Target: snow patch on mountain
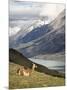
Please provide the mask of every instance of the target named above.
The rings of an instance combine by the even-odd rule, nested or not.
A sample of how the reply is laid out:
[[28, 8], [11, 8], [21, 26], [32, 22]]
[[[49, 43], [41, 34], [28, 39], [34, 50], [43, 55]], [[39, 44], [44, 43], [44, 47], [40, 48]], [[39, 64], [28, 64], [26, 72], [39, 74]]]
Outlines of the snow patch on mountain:
[[9, 36], [13, 36], [14, 35], [18, 33], [16, 32], [19, 32], [21, 28], [16, 26], [17, 27], [9, 27]]

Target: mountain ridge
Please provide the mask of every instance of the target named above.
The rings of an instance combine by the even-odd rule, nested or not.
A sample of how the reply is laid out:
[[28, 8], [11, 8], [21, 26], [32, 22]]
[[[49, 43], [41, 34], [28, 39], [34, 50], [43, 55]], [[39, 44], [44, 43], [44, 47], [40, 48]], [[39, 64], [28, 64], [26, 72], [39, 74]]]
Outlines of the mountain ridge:
[[[25, 49], [26, 48], [21, 48], [20, 46], [20, 49], [17, 49], [20, 51], [24, 53], [25, 53], [26, 57], [27, 56], [31, 53], [30, 57], [31, 56], [34, 56], [38, 54], [42, 54], [45, 53], [43, 54], [48, 53], [55, 53], [62, 52], [63, 51], [64, 53], [65, 47], [65, 23], [64, 19], [65, 21], [65, 17], [64, 10], [63, 12], [59, 14], [59, 15], [54, 21], [49, 24], [49, 26], [52, 26], [52, 28], [48, 28], [51, 30], [44, 35], [34, 40], [31, 41], [34, 42], [32, 45], [28, 45], [30, 46]], [[54, 28], [56, 25], [56, 29]], [[23, 46], [22, 44], [21, 46]], [[25, 52], [26, 50], [26, 54]], [[59, 18], [60, 17], [62, 18]]]
[[[22, 53], [24, 53], [24, 55], [28, 57], [32, 57], [40, 54], [51, 53], [55, 53], [64, 52], [65, 48], [65, 10], [61, 12], [55, 19], [55, 20], [52, 21], [52, 22], [45, 26], [46, 25], [44, 25], [40, 27], [36, 28], [25, 36], [25, 39], [23, 38], [22, 37], [20, 41], [19, 38], [16, 40], [16, 46], [14, 45], [16, 47], [13, 47]], [[32, 35], [34, 36], [31, 36]]]

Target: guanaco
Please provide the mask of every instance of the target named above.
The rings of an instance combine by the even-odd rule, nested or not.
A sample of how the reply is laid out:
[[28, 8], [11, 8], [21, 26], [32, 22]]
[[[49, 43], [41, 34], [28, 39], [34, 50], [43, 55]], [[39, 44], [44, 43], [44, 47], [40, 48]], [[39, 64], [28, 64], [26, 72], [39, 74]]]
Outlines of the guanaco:
[[22, 68], [18, 68], [17, 73], [18, 75], [29, 76], [31, 75], [32, 71], [36, 70], [34, 69], [37, 68], [36, 64], [33, 63], [32, 68], [33, 69], [27, 68], [29, 67], [22, 66]]

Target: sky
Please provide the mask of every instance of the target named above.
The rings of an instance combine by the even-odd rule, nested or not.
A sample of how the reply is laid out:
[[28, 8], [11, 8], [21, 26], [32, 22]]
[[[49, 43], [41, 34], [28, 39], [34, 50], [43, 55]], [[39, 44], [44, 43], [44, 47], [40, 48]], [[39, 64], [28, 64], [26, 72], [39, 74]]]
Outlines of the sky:
[[[44, 17], [45, 22], [44, 20], [45, 24], [51, 23], [50, 22], [57, 17], [57, 14], [58, 16], [60, 12], [62, 12], [65, 7], [65, 4], [55, 4], [57, 3], [54, 4], [50, 3], [52, 4], [41, 2], [33, 2], [29, 1], [15, 0], [9, 0], [9, 36], [15, 35], [15, 34], [21, 30], [22, 27], [23, 29], [22, 28], [23, 31], [26, 26], [27, 28], [27, 26], [32, 24], [32, 22], [36, 22], [36, 20], [42, 20]], [[40, 23], [42, 23], [41, 21]]]
[[19, 19], [24, 19], [22, 18], [27, 19], [29, 18], [30, 19], [34, 18], [32, 19], [37, 19], [41, 17], [48, 17], [48, 18], [50, 21], [54, 19], [65, 7], [65, 5], [63, 4], [51, 4], [45, 3], [41, 2], [43, 3], [39, 2], [41, 3], [37, 2], [31, 2], [19, 0], [10, 0], [9, 5], [9, 10], [10, 20]]

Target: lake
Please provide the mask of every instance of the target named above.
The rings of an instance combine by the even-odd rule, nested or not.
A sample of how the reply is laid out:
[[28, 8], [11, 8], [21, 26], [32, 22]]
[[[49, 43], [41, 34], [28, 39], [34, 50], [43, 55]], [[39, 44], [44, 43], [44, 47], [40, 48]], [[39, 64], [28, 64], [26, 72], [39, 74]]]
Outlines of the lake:
[[65, 61], [63, 60], [47, 60], [39, 59], [29, 58], [30, 60], [38, 64], [40, 64], [47, 67], [47, 68], [59, 71], [60, 72], [65, 73]]

